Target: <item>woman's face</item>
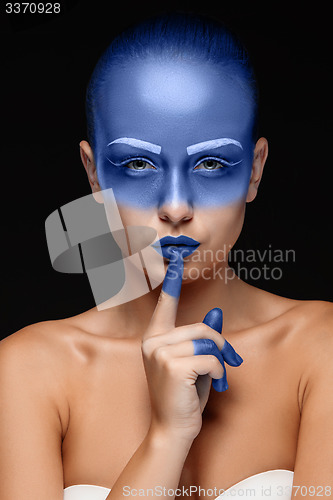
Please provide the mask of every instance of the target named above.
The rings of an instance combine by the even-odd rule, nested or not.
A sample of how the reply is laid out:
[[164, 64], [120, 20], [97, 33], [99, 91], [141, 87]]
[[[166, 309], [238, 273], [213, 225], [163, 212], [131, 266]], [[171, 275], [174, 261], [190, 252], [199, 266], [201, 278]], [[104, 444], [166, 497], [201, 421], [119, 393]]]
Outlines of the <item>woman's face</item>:
[[[253, 163], [254, 147], [252, 136], [254, 118], [252, 102], [247, 92], [234, 76], [228, 76], [229, 69], [212, 63], [177, 61], [138, 60], [115, 66], [111, 70], [109, 79], [104, 83], [97, 102], [96, 139], [94, 157], [97, 168], [98, 183], [101, 189], [112, 188], [124, 226], [150, 226], [157, 231], [158, 237], [186, 235], [201, 243], [193, 256], [187, 258], [184, 276], [194, 267], [207, 267], [215, 261], [221, 262], [221, 249], [230, 249], [239, 236], [243, 222], [246, 202]], [[204, 250], [208, 251], [210, 262], [204, 257]]]

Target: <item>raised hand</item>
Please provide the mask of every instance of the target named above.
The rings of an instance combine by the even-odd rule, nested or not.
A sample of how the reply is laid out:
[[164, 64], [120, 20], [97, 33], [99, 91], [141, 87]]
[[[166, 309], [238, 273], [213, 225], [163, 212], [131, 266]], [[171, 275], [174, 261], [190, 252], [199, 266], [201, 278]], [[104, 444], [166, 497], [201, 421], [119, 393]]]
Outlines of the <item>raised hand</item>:
[[212, 379], [217, 390], [223, 390], [227, 389], [224, 360], [233, 366], [240, 364], [241, 359], [221, 335], [222, 325], [222, 310], [213, 308], [206, 316], [203, 322], [179, 327], [175, 327], [178, 304], [182, 281], [183, 265], [181, 253], [175, 248], [173, 252], [174, 257], [170, 260], [159, 299], [147, 330], [143, 336], [142, 351], [152, 407], [152, 425], [159, 429], [186, 439], [194, 439], [200, 431], [202, 423], [202, 412], [207, 402]]

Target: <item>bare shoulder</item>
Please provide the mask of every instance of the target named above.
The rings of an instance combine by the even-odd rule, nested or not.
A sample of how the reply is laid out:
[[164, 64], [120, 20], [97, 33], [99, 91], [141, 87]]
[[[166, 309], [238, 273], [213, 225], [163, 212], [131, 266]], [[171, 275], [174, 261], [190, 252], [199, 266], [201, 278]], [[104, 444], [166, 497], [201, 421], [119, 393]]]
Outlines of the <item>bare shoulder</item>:
[[66, 373], [66, 367], [71, 367], [73, 362], [83, 362], [91, 357], [98, 348], [98, 342], [102, 337], [98, 335], [98, 322], [92, 320], [93, 316], [91, 310], [86, 312], [69, 318], [39, 322], [25, 327], [3, 339], [0, 343], [0, 352], [3, 356], [12, 354], [16, 356], [19, 355], [21, 360], [29, 358], [39, 363], [44, 363], [63, 369], [62, 373]]
[[309, 371], [322, 366], [322, 361], [328, 356], [333, 357], [333, 304], [325, 301], [306, 300], [304, 301], [296, 301], [295, 305], [285, 314], [285, 319], [287, 323], [290, 334], [290, 338], [298, 357], [304, 360]]
[[61, 420], [61, 431], [64, 438], [69, 422], [69, 408], [72, 395], [76, 389], [76, 383], [80, 370], [84, 371], [84, 367], [96, 353], [98, 346], [96, 346], [96, 338], [83, 329], [76, 317], [66, 319], [45, 321], [27, 326], [0, 341], [0, 372], [1, 384], [4, 390], [11, 387], [25, 387], [26, 393], [43, 393], [44, 401], [48, 401], [49, 407], [55, 409]]
[[306, 300], [304, 301], [295, 301], [295, 303], [281, 318], [285, 327], [286, 334], [284, 340], [290, 362], [295, 368], [299, 368], [298, 372], [300, 377], [299, 382], [300, 407], [302, 408], [307, 393], [309, 388], [318, 384], [322, 387], [330, 380], [330, 388], [333, 381], [333, 367], [332, 363], [333, 353], [333, 304], [325, 301]]
[[293, 312], [293, 317], [298, 326], [296, 330], [296, 338], [299, 342], [300, 347], [307, 355], [311, 367], [322, 367], [325, 360], [330, 364], [333, 356], [333, 304], [325, 301], [304, 301]]
[[310, 387], [324, 387], [328, 380], [331, 388], [333, 381], [333, 304], [327, 301], [313, 300], [296, 300], [283, 297], [260, 290], [255, 290], [254, 295], [256, 300], [258, 315], [262, 320], [258, 327], [258, 342], [262, 344], [267, 338], [267, 344], [271, 349], [271, 353], [274, 358], [281, 352], [285, 368], [297, 383], [299, 407], [302, 408]]
[[288, 311], [287, 316], [293, 326], [293, 330], [298, 333], [299, 336], [303, 336], [304, 341], [308, 336], [310, 341], [314, 340], [320, 344], [323, 342], [331, 342], [333, 339], [333, 304], [327, 301], [311, 300], [306, 300], [302, 301], [296, 301]]
[[22, 371], [30, 371], [48, 378], [52, 384], [52, 389], [56, 391], [60, 399], [64, 400], [64, 394], [69, 401], [74, 393], [78, 392], [84, 378], [89, 376], [90, 372], [96, 364], [101, 365], [101, 361], [109, 362], [113, 355], [116, 357], [123, 352], [125, 358], [129, 345], [121, 337], [117, 339], [118, 326], [112, 315], [108, 316], [108, 326], [102, 316], [94, 308], [77, 315], [63, 319], [45, 321], [30, 325], [8, 336], [0, 342], [0, 363], [12, 364]]
[[290, 353], [297, 353], [297, 359], [309, 360], [315, 352], [318, 356], [322, 350], [329, 349], [333, 349], [333, 304], [327, 301], [315, 300], [297, 300], [284, 297], [262, 290], [250, 287], [251, 296], [250, 300], [246, 301], [247, 307], [249, 312], [248, 316], [251, 317], [253, 326], [257, 327], [260, 332], [265, 332], [273, 345], [277, 342], [282, 342], [288, 348]]
[[66, 353], [69, 342], [73, 335], [79, 336], [79, 332], [66, 320], [51, 320], [41, 322], [27, 326], [3, 339], [0, 343], [0, 354], [4, 361], [12, 355], [22, 362], [29, 360], [40, 365], [45, 364], [51, 366], [57, 361], [61, 361], [66, 362]]
[[3, 339], [0, 343], [0, 353], [1, 361], [5, 363], [9, 363], [11, 359], [16, 359], [18, 364], [22, 366], [29, 364], [41, 367], [42, 365], [51, 366], [56, 357], [60, 347], [63, 328], [60, 321], [45, 321], [27, 326]]
[[[259, 323], [264, 323], [278, 320], [285, 321], [296, 331], [298, 329], [305, 330], [314, 326], [316, 330], [324, 328], [332, 327], [333, 315], [333, 304], [327, 301], [315, 300], [298, 300], [285, 297], [262, 290], [246, 284], [245, 290], [249, 293], [246, 296], [246, 301], [249, 305], [249, 309], [260, 318]], [[250, 295], [250, 301], [248, 298]]]
[[8, 336], [0, 342], [0, 395], [6, 392], [8, 401], [19, 390], [25, 394], [28, 400], [42, 402], [45, 406], [45, 411], [49, 416], [49, 420], [59, 421], [57, 428], [58, 435], [64, 440], [69, 426], [71, 410], [75, 405], [77, 401], [83, 401], [87, 388], [91, 386], [100, 372], [112, 374], [119, 366], [119, 358], [122, 363], [128, 358], [128, 344], [121, 339], [113, 338], [112, 333], [112, 322], [108, 331], [99, 319], [104, 315], [98, 315], [94, 309], [75, 316], [59, 320], [45, 321], [30, 325]]

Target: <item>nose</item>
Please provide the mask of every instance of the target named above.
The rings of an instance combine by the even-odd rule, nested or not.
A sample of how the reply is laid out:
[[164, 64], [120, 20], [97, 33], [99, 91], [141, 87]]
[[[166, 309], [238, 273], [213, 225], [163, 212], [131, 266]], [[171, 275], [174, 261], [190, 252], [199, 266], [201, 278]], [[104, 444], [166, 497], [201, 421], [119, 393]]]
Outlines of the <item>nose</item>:
[[169, 172], [168, 178], [165, 181], [160, 197], [158, 210], [158, 214], [161, 220], [167, 221], [176, 224], [191, 220], [193, 217], [193, 203], [189, 180], [176, 169], [172, 172]]
[[193, 207], [188, 204], [184, 203], [164, 203], [159, 209], [159, 216], [161, 220], [173, 223], [173, 224], [177, 224], [191, 220], [193, 216]]

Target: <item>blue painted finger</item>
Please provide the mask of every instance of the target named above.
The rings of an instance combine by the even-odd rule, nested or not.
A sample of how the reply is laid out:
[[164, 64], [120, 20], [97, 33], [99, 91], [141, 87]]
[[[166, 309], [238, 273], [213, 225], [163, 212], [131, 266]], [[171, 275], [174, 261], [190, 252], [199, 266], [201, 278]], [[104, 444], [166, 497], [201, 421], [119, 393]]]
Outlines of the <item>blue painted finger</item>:
[[181, 251], [178, 251], [177, 248], [170, 248], [169, 255], [170, 255], [170, 259], [165, 277], [163, 283], [162, 290], [172, 296], [178, 298], [181, 290], [184, 265]]
[[206, 315], [203, 321], [203, 323], [207, 325], [221, 334], [222, 330], [223, 320], [223, 313], [221, 309], [219, 308], [212, 308]]
[[235, 350], [227, 340], [225, 340], [225, 342], [221, 351], [220, 351], [225, 361], [231, 366], [238, 366], [244, 361], [241, 357]]
[[[214, 308], [207, 313], [203, 321], [207, 325], [215, 330], [220, 333], [222, 332], [223, 318], [223, 311], [219, 308]], [[225, 343], [221, 351], [220, 351], [223, 357], [225, 362], [232, 366], [238, 366], [244, 361], [239, 354], [238, 354], [227, 340], [225, 340]]]
[[[204, 318], [203, 323], [204, 323], [221, 334], [222, 330], [223, 322], [223, 311], [219, 308], [214, 308], [208, 312]], [[207, 355], [209, 353], [214, 355], [218, 358], [222, 365], [224, 370], [224, 376], [220, 379], [213, 379], [212, 385], [216, 391], [221, 392], [227, 389], [228, 387], [226, 376], [226, 372], [223, 357], [217, 354], [219, 352], [218, 348], [213, 341], [214, 347], [212, 352], [206, 352]]]
[[192, 340], [194, 347], [194, 355], [214, 355], [220, 362], [224, 370], [224, 376], [220, 379], [213, 379], [212, 385], [216, 391], [220, 392], [225, 391], [228, 387], [224, 362], [224, 360], [217, 346], [213, 340], [209, 339], [194, 339]]
[[[221, 351], [220, 352], [214, 341], [210, 339], [196, 339], [192, 340], [194, 347], [194, 355], [206, 355], [208, 354], [216, 356], [222, 365], [224, 372], [222, 379], [213, 379], [212, 384], [214, 388], [217, 392], [222, 392], [228, 389], [227, 376], [224, 361], [225, 361], [231, 366], [239, 366], [244, 360], [239, 356], [231, 345], [226, 340]], [[219, 308], [214, 308], [207, 313], [203, 321], [207, 325], [220, 333], [222, 332], [223, 320], [223, 311]]]

